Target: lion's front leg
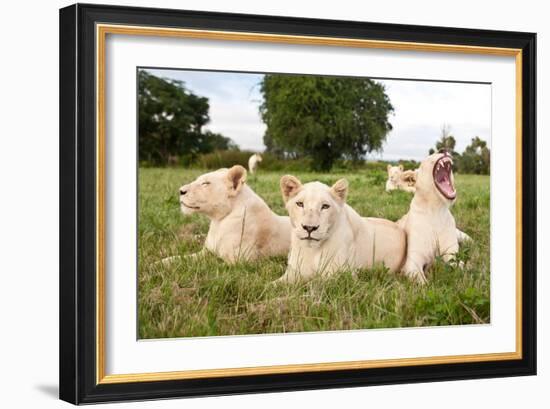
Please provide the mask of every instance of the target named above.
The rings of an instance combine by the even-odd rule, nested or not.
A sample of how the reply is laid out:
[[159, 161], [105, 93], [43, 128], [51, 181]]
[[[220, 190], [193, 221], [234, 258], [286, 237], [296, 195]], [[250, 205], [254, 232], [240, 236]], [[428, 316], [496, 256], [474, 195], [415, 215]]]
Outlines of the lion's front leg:
[[462, 231], [457, 228], [456, 231], [457, 236], [457, 240], [459, 244], [462, 243], [469, 242], [473, 241], [471, 237], [466, 233]]
[[427, 279], [424, 270], [424, 264], [418, 260], [415, 260], [414, 257], [408, 257], [402, 269], [401, 270], [404, 275], [413, 281], [419, 284], [423, 285], [427, 283]]
[[433, 241], [433, 237], [427, 236], [423, 233], [419, 233], [414, 230], [407, 232], [407, 237], [408, 245], [406, 259], [401, 271], [406, 276], [412, 280], [420, 284], [426, 284], [427, 280], [425, 272], [425, 267], [429, 265], [433, 262], [435, 247]]
[[178, 255], [179, 256], [172, 256], [161, 259], [159, 263], [163, 265], [168, 266], [174, 263], [182, 260], [182, 257]]
[[403, 190], [410, 193], [415, 193], [416, 191], [416, 187], [414, 186], [405, 185], [402, 187], [402, 191]]
[[[452, 231], [446, 232], [446, 234], [439, 236], [438, 247], [438, 251], [440, 255], [445, 263], [451, 263], [456, 261], [456, 255], [459, 250], [459, 243], [458, 238], [456, 233], [457, 229], [453, 229]], [[461, 269], [463, 267], [463, 263], [459, 261], [458, 265]]]
[[195, 260], [201, 258], [203, 258], [208, 255], [214, 253], [211, 253], [208, 249], [204, 248], [201, 249], [201, 250], [195, 253], [192, 253], [184, 256], [184, 259], [189, 260]]
[[166, 266], [168, 266], [174, 263], [183, 261], [188, 260], [195, 260], [199, 258], [201, 258], [210, 253], [209, 252], [206, 248], [202, 248], [201, 250], [195, 253], [190, 254], [182, 256], [179, 255], [167, 257], [160, 260], [160, 263]]
[[309, 258], [305, 259], [299, 255], [291, 254], [285, 273], [275, 282], [291, 283], [295, 283], [301, 281], [306, 281], [312, 278], [316, 275], [318, 271], [315, 267], [315, 263], [311, 260]]
[[287, 268], [287, 269], [283, 275], [274, 281], [272, 282], [275, 284], [283, 283], [288, 284], [293, 284], [301, 280], [301, 276], [296, 270], [289, 268]]

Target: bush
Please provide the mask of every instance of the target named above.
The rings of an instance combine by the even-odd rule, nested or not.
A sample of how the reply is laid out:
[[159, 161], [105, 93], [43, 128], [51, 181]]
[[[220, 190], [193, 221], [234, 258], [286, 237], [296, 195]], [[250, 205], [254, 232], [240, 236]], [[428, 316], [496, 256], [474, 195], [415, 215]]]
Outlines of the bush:
[[229, 151], [216, 151], [211, 153], [199, 155], [196, 161], [197, 166], [204, 168], [211, 169], [227, 168], [239, 164], [247, 168], [249, 158], [253, 152], [227, 150]]
[[[207, 154], [200, 155], [196, 161], [196, 166], [208, 169], [228, 168], [238, 164], [248, 168], [248, 159], [256, 152], [246, 151], [241, 151], [228, 150], [224, 151], [217, 151]], [[309, 159], [295, 160], [290, 160], [280, 159], [273, 155], [268, 153], [261, 153], [262, 157], [262, 161], [259, 166], [260, 169], [274, 171], [302, 171], [309, 167]]]
[[367, 171], [380, 171], [386, 173], [387, 171], [387, 165], [391, 164], [392, 166], [403, 165], [405, 170], [413, 170], [417, 168], [421, 164], [413, 160], [386, 161], [377, 161], [379, 160], [371, 161], [367, 160], [363, 161], [355, 162], [353, 167], [348, 169], [353, 170], [363, 169]]
[[381, 161], [368, 161], [366, 162], [365, 163], [364, 168], [369, 171], [380, 171], [387, 172], [387, 166], [389, 162]]
[[407, 170], [413, 170], [417, 169], [420, 165], [420, 162], [418, 162], [414, 160], [399, 160], [399, 164], [403, 165], [404, 169]]
[[[229, 168], [238, 164], [248, 169], [248, 159], [256, 152], [250, 151], [244, 151], [232, 150], [219, 150], [209, 153], [199, 154], [198, 156], [186, 155], [181, 155], [175, 158], [173, 162], [167, 164], [168, 167], [200, 168], [214, 170], [222, 168]], [[341, 173], [359, 171], [364, 171], [383, 174], [385, 179], [388, 164], [396, 165], [401, 163], [406, 170], [415, 169], [419, 166], [419, 163], [412, 160], [401, 160], [397, 162], [361, 160], [355, 161], [342, 159], [335, 162], [332, 171], [334, 173]], [[315, 160], [309, 157], [297, 159], [282, 159], [271, 153], [263, 152], [262, 154], [262, 161], [259, 166], [260, 170], [283, 172], [303, 172], [311, 168], [311, 163]], [[140, 161], [140, 167], [149, 167], [158, 166], [158, 164], [145, 161]]]

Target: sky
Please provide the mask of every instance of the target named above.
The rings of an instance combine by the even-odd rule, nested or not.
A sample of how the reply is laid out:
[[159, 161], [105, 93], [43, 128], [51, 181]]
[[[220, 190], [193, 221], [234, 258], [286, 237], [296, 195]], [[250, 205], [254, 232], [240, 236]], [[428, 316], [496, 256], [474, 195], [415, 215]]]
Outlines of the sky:
[[[479, 84], [375, 79], [383, 84], [394, 108], [394, 112], [389, 119], [393, 127], [386, 140], [381, 153], [372, 153], [366, 158], [390, 160], [407, 159], [422, 160], [440, 137], [442, 125], [446, 124], [457, 141], [455, 151], [462, 152], [474, 136], [478, 136], [490, 145], [491, 131], [491, 86], [487, 84]], [[258, 109], [262, 99], [259, 89], [262, 74], [156, 69], [147, 69], [152, 75], [183, 81], [188, 89], [197, 95], [207, 97], [210, 105], [210, 123], [204, 128], [231, 138], [243, 149], [260, 152], [264, 150], [263, 137], [266, 127], [261, 120]]]

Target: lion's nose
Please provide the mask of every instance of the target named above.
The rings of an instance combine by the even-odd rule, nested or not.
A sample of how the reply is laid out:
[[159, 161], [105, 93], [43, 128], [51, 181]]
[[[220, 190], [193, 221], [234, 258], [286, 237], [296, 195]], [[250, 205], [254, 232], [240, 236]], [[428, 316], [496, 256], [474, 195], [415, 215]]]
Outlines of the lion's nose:
[[187, 192], [187, 190], [183, 188], [180, 188], [179, 192], [180, 194], [180, 196], [182, 196], [186, 194]]
[[307, 225], [303, 225], [302, 223], [302, 228], [308, 232], [308, 233], [312, 233], [312, 232], [317, 230], [319, 227], [319, 225], [315, 226]]

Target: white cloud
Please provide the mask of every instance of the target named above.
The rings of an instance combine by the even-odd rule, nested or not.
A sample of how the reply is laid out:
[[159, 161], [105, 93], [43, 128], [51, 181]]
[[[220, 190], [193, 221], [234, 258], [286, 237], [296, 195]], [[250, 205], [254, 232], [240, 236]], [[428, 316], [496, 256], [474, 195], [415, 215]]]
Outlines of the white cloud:
[[[491, 125], [491, 87], [487, 84], [446, 83], [440, 82], [393, 80], [377, 80], [385, 85], [387, 93], [394, 107], [395, 111], [390, 120], [393, 126], [381, 154], [372, 154], [375, 158], [394, 159], [422, 159], [440, 136], [441, 125], [447, 124], [451, 127], [451, 131], [457, 142], [457, 151], [463, 151], [473, 137], [478, 136], [487, 141], [490, 147]], [[150, 70], [155, 75], [184, 81], [188, 89], [199, 95], [209, 98], [211, 122], [206, 127], [214, 132], [218, 132], [230, 137], [243, 149], [259, 151], [264, 150], [263, 139], [265, 127], [259, 115], [258, 109], [261, 99], [258, 86], [263, 74], [234, 73], [180, 70]]]
[[407, 158], [422, 159], [440, 136], [442, 124], [446, 124], [451, 127], [451, 131], [457, 142], [456, 150], [461, 153], [475, 135], [487, 141], [490, 147], [491, 125], [491, 88], [489, 84], [475, 84], [393, 80], [379, 80], [384, 84], [395, 111], [390, 120], [394, 128], [389, 134], [381, 157], [389, 159]]

